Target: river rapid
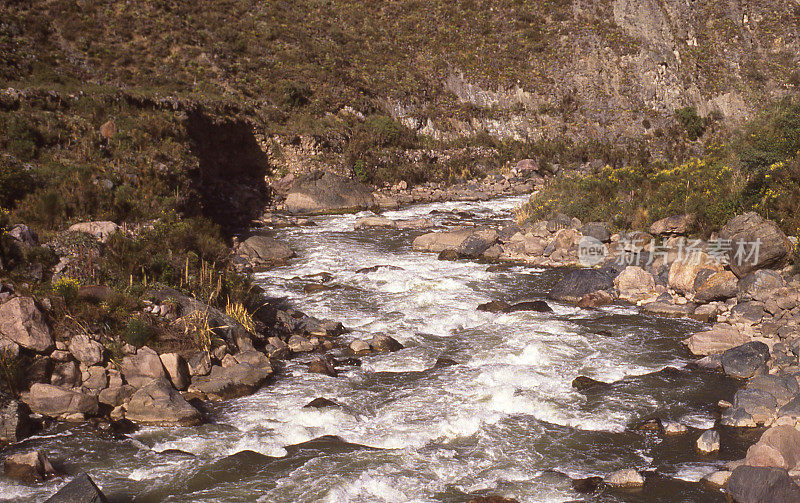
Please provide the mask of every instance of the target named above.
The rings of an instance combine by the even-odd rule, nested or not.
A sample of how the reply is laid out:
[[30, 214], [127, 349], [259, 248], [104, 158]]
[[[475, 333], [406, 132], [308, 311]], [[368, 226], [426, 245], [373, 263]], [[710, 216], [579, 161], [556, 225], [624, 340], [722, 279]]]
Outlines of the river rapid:
[[[436, 255], [413, 252], [410, 243], [421, 231], [386, 229], [354, 230], [354, 221], [365, 214], [315, 217], [316, 226], [280, 229], [269, 232], [299, 253], [288, 265], [257, 275], [257, 280], [270, 296], [281, 297], [310, 315], [337, 320], [353, 330], [342, 341], [385, 333], [399, 340], [406, 348], [394, 353], [370, 355], [335, 378], [308, 373], [305, 358], [289, 360], [278, 377], [254, 395], [217, 405], [207, 411], [212, 422], [195, 428], [144, 428], [123, 438], [99, 432], [87, 425], [59, 425], [14, 447], [15, 451], [41, 449], [70, 473], [86, 470], [111, 499], [133, 498], [138, 502], [465, 502], [477, 494], [498, 494], [525, 502], [612, 501], [649, 502], [724, 501], [722, 494], [704, 489], [695, 482], [727, 460], [742, 456], [733, 441], [718, 456], [699, 456], [692, 447], [701, 429], [714, 427], [716, 401], [731, 398], [736, 385], [719, 374], [682, 370], [690, 358], [679, 342], [701, 324], [686, 319], [664, 319], [642, 313], [634, 306], [620, 304], [589, 310], [550, 301], [553, 313], [522, 312], [499, 314], [476, 311], [477, 305], [495, 299], [511, 302], [541, 299], [564, 272], [519, 266], [496, 267], [469, 261], [438, 261]], [[512, 219], [512, 209], [524, 200], [522, 196], [483, 202], [454, 202], [419, 205], [383, 214], [392, 219], [426, 217], [443, 226], [468, 223], [497, 225]], [[625, 467], [647, 471], [646, 490], [583, 495], [574, 490], [570, 478], [602, 476]], [[65, 481], [54, 480], [32, 488], [0, 479], [0, 501], [42, 501]], [[678, 420], [693, 428], [687, 436], [663, 438], [656, 433], [631, 431], [630, 426], [651, 417]], [[319, 272], [331, 273], [335, 289], [308, 294], [302, 288]], [[580, 394], [570, 384], [579, 374], [615, 384]], [[336, 401], [341, 407], [305, 408], [306, 404], [320, 396]], [[392, 265], [369, 272], [356, 271], [378, 265]], [[447, 365], [435, 365], [438, 359], [453, 360]]]

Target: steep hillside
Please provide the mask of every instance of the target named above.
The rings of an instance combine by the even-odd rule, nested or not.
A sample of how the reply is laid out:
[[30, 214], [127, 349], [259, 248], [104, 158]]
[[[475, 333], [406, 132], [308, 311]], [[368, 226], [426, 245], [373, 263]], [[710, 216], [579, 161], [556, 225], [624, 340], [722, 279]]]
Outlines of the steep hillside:
[[[80, 180], [110, 179], [118, 191], [128, 184], [121, 175], [147, 173], [163, 165], [171, 175], [152, 174], [157, 193], [128, 198], [149, 200], [148, 214], [155, 208], [203, 208], [220, 222], [246, 220], [248, 208], [230, 208], [240, 190], [266, 174], [321, 166], [375, 182], [445, 180], [487, 171], [527, 156], [561, 164], [584, 164], [594, 159], [613, 164], [661, 158], [679, 160], [704, 148], [675, 116], [678, 109], [703, 122], [701, 140], [712, 141], [768, 103], [797, 92], [800, 85], [800, 3], [793, 1], [576, 0], [435, 2], [403, 0], [394, 2], [209, 0], [191, 2], [34, 0], [5, 2], [0, 27], [0, 86], [4, 87], [0, 127], [6, 172], [21, 160], [46, 171], [81, 172]], [[120, 148], [102, 150], [96, 131], [111, 119]], [[219, 181], [212, 175], [224, 164], [233, 165], [241, 184], [231, 187], [231, 176]], [[100, 205], [107, 218], [140, 218], [145, 216]], [[248, 151], [224, 163], [239, 145]], [[22, 134], [32, 146], [15, 150]], [[66, 218], [89, 217], [76, 208]], [[114, 160], [115, 174], [108, 174], [108, 155]], [[223, 129], [208, 133], [215, 122]]]

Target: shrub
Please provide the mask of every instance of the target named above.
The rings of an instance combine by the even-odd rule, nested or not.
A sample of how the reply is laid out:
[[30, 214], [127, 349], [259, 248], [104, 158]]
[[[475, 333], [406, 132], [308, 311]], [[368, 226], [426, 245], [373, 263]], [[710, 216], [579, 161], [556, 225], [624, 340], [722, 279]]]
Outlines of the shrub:
[[704, 133], [706, 128], [706, 120], [700, 117], [697, 112], [694, 106], [689, 106], [676, 110], [675, 113], [676, 117], [684, 128], [690, 140], [694, 141], [701, 137]]
[[61, 277], [51, 285], [54, 294], [58, 295], [64, 298], [66, 305], [71, 305], [77, 298], [79, 287], [79, 283], [77, 280], [67, 277]]
[[126, 341], [137, 348], [149, 344], [152, 340], [155, 334], [154, 328], [150, 324], [150, 323], [139, 317], [133, 317], [128, 322], [125, 328], [123, 336]]
[[29, 172], [17, 161], [3, 154], [0, 158], [0, 207], [10, 208], [19, 200], [29, 193], [35, 186], [33, 178]]

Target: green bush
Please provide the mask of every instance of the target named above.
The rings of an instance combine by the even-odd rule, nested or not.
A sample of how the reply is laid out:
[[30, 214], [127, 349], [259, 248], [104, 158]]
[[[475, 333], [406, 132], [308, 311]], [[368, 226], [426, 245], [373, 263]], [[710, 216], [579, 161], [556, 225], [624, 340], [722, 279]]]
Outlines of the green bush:
[[11, 208], [19, 200], [26, 196], [35, 186], [33, 178], [27, 169], [17, 161], [9, 157], [10, 156], [0, 156], [0, 207]]
[[125, 327], [124, 333], [123, 335], [126, 342], [138, 348], [139, 347], [150, 344], [154, 337], [155, 331], [150, 323], [138, 317], [135, 317], [130, 319]]
[[676, 117], [686, 131], [688, 138], [693, 142], [705, 134], [706, 126], [706, 120], [700, 117], [697, 112], [694, 106], [689, 106], [676, 110], [675, 113]]
[[747, 124], [734, 143], [734, 149], [745, 172], [756, 177], [754, 183], [759, 185], [762, 181], [760, 177], [764, 175], [764, 169], [776, 163], [795, 157], [800, 151], [800, 101], [796, 102], [786, 99], [763, 111], [754, 119]]

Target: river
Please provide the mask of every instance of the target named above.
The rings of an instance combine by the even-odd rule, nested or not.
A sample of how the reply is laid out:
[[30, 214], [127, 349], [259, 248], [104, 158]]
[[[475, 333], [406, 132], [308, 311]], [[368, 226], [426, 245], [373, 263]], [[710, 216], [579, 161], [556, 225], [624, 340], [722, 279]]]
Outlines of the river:
[[[713, 457], [698, 455], [691, 449], [700, 429], [714, 427], [716, 400], [732, 397], [735, 384], [718, 374], [682, 370], [689, 358], [679, 342], [701, 325], [691, 320], [664, 319], [640, 313], [636, 307], [620, 304], [589, 311], [549, 300], [553, 313], [525, 312], [498, 314], [476, 311], [479, 304], [496, 299], [512, 302], [542, 298], [564, 272], [519, 266], [499, 267], [467, 261], [438, 261], [436, 255], [412, 252], [411, 240], [422, 231], [382, 229], [353, 230], [358, 215], [315, 217], [316, 226], [279, 229], [270, 233], [299, 252], [289, 265], [256, 275], [259, 282], [270, 296], [283, 297], [310, 315], [337, 320], [353, 330], [342, 341], [386, 333], [407, 346], [399, 352], [364, 356], [361, 364], [335, 378], [307, 373], [304, 358], [290, 360], [276, 379], [254, 395], [215, 406], [208, 411], [211, 422], [197, 428], [145, 428], [120, 439], [86, 426], [59, 425], [16, 446], [15, 450], [41, 449], [70, 472], [86, 470], [108, 495], [142, 502], [467, 502], [472, 494], [498, 494], [528, 502], [617, 501], [643, 502], [724, 501], [721, 493], [710, 492], [695, 482], [727, 460], [743, 455], [732, 447]], [[524, 198], [516, 197], [480, 202], [422, 204], [383, 214], [391, 219], [427, 217], [444, 226], [457, 223], [494, 224], [512, 220], [512, 211]], [[574, 491], [570, 480], [632, 467], [649, 472], [646, 490], [585, 496]], [[693, 428], [689, 435], [664, 439], [657, 434], [631, 431], [629, 426], [652, 416], [680, 421]], [[42, 501], [64, 481], [56, 480], [31, 488], [1, 479], [0, 495], [7, 500]], [[304, 294], [307, 276], [322, 272], [333, 274], [333, 290]], [[578, 374], [618, 384], [580, 394], [570, 384]], [[317, 396], [336, 401], [341, 407], [303, 408]], [[456, 364], [435, 366], [439, 358], [451, 359]], [[356, 272], [375, 265], [392, 265], [369, 272]]]

